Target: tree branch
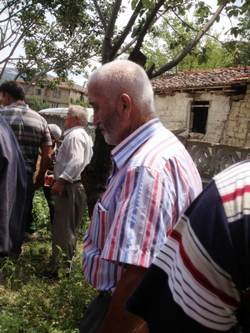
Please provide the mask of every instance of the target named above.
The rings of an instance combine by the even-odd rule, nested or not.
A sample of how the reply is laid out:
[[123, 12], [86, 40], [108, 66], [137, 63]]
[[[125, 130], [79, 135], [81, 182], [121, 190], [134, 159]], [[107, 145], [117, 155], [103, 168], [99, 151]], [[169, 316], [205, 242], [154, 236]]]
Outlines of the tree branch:
[[103, 25], [104, 31], [106, 31], [107, 27], [106, 23], [101, 11], [99, 6], [97, 2], [97, 0], [93, 0], [94, 4], [100, 19]]
[[[224, 43], [220, 41], [217, 37], [208, 33], [205, 33], [205, 35], [210, 37], [214, 39], [220, 43], [221, 45], [227, 49], [228, 53], [230, 53], [234, 59], [235, 58], [237, 60], [239, 59], [226, 47]], [[194, 28], [189, 24], [187, 23], [183, 20], [182, 19], [179, 15], [172, 10], [172, 11], [177, 18], [184, 24], [182, 25], [185, 25], [193, 31], [196, 32], [198, 32], [198, 30]], [[164, 18], [165, 20], [172, 28], [180, 37], [185, 38], [181, 35], [176, 31], [175, 30], [168, 21]]]
[[139, 52], [143, 42], [145, 36], [152, 23], [152, 22], [155, 18], [157, 13], [160, 8], [164, 3], [167, 0], [159, 0], [152, 11], [145, 23], [143, 28], [142, 29], [141, 33], [140, 33], [138, 38], [137, 43], [131, 53], [133, 55], [136, 57], [136, 56]]
[[25, 32], [23, 32], [20, 36], [16, 42], [9, 55], [5, 59], [0, 62], [0, 64], [5, 62], [5, 63], [1, 71], [0, 75], [0, 79], [2, 78], [4, 71], [10, 59], [18, 45], [25, 35]]
[[[112, 50], [110, 54], [110, 58], [111, 60], [115, 59], [117, 55], [116, 54], [119, 49], [125, 40], [130, 31], [142, 8], [143, 7], [142, 0], [140, 0], [140, 1], [135, 9], [128, 22], [126, 26], [121, 35], [114, 45], [113, 44]], [[136, 39], [132, 39], [134, 40], [132, 44], [130, 43], [129, 42], [130, 46], [139, 38], [137, 36]]]
[[139, 36], [137, 36], [133, 38], [129, 43], [125, 45], [123, 49], [118, 52], [114, 55], [114, 59], [116, 58], [125, 52], [137, 41]]
[[116, 0], [114, 6], [113, 4], [113, 9], [111, 15], [108, 26], [105, 32], [105, 35], [103, 43], [102, 62], [104, 64], [110, 61], [110, 57], [111, 41], [113, 34], [115, 24], [117, 17], [122, 1], [123, 0]]
[[176, 56], [173, 60], [163, 66], [152, 74], [150, 78], [156, 77], [160, 75], [177, 65], [180, 61], [184, 59], [185, 57], [204, 35], [209, 29], [212, 26], [216, 19], [224, 8], [228, 2], [228, 0], [224, 0], [215, 13], [212, 17], [199, 32], [192, 40], [189, 44], [186, 45], [186, 46], [180, 54]]

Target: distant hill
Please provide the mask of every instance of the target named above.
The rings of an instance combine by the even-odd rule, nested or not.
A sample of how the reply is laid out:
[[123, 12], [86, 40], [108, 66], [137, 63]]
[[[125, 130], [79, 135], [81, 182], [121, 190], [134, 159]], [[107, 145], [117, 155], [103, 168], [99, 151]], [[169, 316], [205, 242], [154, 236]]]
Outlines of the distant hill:
[[[18, 73], [17, 69], [16, 69], [12, 67], [9, 67], [5, 68], [3, 75], [0, 81], [0, 84], [4, 82], [6, 80], [13, 80]], [[48, 74], [47, 73], [47, 77], [50, 78], [55, 78], [55, 76]], [[75, 83], [76, 86], [80, 88], [84, 88], [82, 86]], [[1, 67], [0, 69], [1, 71]]]
[[4, 82], [6, 80], [13, 80], [17, 74], [18, 73], [16, 69], [14, 68], [6, 68], [0, 81], [0, 83]]

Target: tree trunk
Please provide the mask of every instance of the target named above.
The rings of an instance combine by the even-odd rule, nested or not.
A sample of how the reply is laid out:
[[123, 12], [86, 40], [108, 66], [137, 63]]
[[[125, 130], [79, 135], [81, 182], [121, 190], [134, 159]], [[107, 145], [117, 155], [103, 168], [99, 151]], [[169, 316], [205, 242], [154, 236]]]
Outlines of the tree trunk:
[[106, 182], [111, 172], [112, 168], [112, 163], [110, 157], [110, 153], [114, 146], [108, 145], [105, 140], [98, 126], [95, 131], [95, 140], [93, 148], [93, 155], [90, 163], [86, 166], [81, 175], [81, 179], [84, 186], [87, 197], [87, 201], [89, 216], [91, 217], [96, 202], [106, 190]]

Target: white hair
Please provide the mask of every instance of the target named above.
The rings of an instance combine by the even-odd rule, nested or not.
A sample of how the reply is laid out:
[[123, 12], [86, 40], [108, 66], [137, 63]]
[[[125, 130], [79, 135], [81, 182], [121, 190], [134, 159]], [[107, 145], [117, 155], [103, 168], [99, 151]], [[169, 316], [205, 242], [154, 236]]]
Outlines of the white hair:
[[71, 112], [72, 117], [77, 115], [79, 116], [79, 120], [80, 122], [83, 126], [88, 124], [88, 111], [83, 106], [77, 105], [72, 105], [74, 106], [70, 106]]
[[96, 80], [101, 86], [103, 90], [105, 95], [109, 98], [111, 104], [116, 103], [114, 99], [119, 97], [123, 93], [129, 95], [132, 101], [142, 114], [145, 113], [155, 113], [154, 99], [153, 90], [149, 79], [146, 73], [143, 68], [133, 62], [126, 60], [117, 60], [106, 64], [98, 68], [89, 76], [88, 85], [92, 79]]

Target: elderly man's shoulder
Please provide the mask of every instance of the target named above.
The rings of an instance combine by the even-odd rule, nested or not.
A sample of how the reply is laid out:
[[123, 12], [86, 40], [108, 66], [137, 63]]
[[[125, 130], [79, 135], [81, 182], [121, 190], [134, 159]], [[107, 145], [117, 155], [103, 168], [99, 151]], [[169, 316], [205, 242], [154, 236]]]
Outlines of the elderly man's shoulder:
[[183, 158], [183, 154], [189, 156], [189, 155], [182, 143], [178, 139], [173, 133], [166, 129], [167, 128], [162, 127], [158, 132], [153, 135], [147, 140], [145, 142], [139, 150], [138, 153], [144, 156], [144, 164], [149, 164], [147, 165], [152, 166], [156, 163], [158, 164], [160, 160], [165, 164], [167, 160], [174, 158], [176, 159]]
[[67, 134], [67, 138], [69, 139], [72, 138], [76, 138], [82, 140], [86, 139], [88, 136], [88, 135], [83, 126], [76, 126], [64, 132], [64, 134]]

